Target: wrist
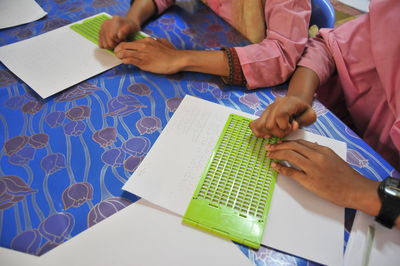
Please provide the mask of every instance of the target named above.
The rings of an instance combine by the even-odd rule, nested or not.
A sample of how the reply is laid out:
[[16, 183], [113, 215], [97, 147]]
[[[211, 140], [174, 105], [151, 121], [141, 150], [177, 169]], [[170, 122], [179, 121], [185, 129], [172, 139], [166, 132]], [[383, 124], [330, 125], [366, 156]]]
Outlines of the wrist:
[[351, 201], [348, 207], [362, 211], [372, 216], [377, 216], [381, 207], [381, 201], [378, 194], [378, 190], [379, 182], [368, 179], [361, 177], [363, 181], [355, 185], [356, 189], [354, 189], [354, 192], [351, 198]]
[[316, 73], [312, 70], [308, 68], [299, 66], [296, 70], [292, 77], [290, 81], [287, 95], [297, 97], [311, 106], [314, 99], [315, 93], [319, 85], [319, 79]]
[[174, 58], [176, 59], [172, 62], [171, 62], [179, 72], [182, 71], [193, 71], [196, 65], [196, 60], [191, 56], [190, 51], [186, 50], [180, 50], [176, 49], [174, 52], [175, 54]]
[[124, 19], [130, 26], [131, 24], [131, 28], [134, 29], [140, 30], [141, 29], [141, 25], [140, 21], [137, 17], [127, 15], [123, 17], [125, 18]]

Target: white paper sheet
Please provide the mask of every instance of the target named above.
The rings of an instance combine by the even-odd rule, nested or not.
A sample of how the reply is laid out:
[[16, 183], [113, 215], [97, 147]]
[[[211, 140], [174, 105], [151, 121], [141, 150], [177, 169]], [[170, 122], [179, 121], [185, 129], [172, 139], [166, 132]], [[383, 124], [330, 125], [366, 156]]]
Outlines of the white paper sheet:
[[147, 206], [149, 205], [142, 200], [129, 206], [78, 235], [40, 257], [36, 257], [1, 248], [0, 253], [0, 259], [1, 265], [14, 266], [24, 265], [57, 266], [83, 266], [94, 265], [98, 266], [113, 265], [123, 266], [142, 265], [150, 266], [181, 265], [201, 266], [208, 265], [234, 265], [241, 266], [252, 265], [251, 261], [242, 253], [238, 247], [231, 242], [191, 228], [181, 224], [181, 218]]
[[98, 48], [98, 46], [74, 31], [68, 25], [29, 39], [2, 47], [0, 47], [0, 59], [6, 67], [19, 77], [43, 98], [50, 96], [80, 82], [120, 64], [120, 60], [110, 53], [103, 49]]
[[[256, 117], [239, 111], [190, 96], [186, 96], [153, 146], [139, 167], [122, 188], [178, 214], [183, 215], [209, 158], [211, 152], [230, 113], [233, 113], [252, 118]], [[290, 180], [282, 176], [278, 176], [278, 181], [275, 188], [263, 244], [318, 262], [331, 265], [341, 265], [343, 259], [344, 217], [344, 209], [336, 206], [315, 196]], [[346, 147], [345, 143], [315, 135], [301, 130], [297, 134], [304, 134], [305, 138], [322, 143], [329, 146], [345, 159]]]
[[33, 0], [0, 0], [0, 29], [11, 27], [31, 22], [39, 19], [43, 17], [48, 14]]
[[[344, 265], [349, 266], [355, 265], [372, 266], [379, 266], [383, 265], [388, 266], [395, 266], [399, 265], [400, 259], [400, 230], [396, 228], [390, 229], [384, 227], [378, 223], [375, 222], [373, 217], [361, 212], [357, 212], [353, 224], [349, 240], [346, 249], [344, 261]], [[373, 228], [374, 232], [370, 243], [368, 233], [369, 227]], [[368, 252], [368, 245], [370, 245], [370, 248]]]
[[340, 2], [364, 12], [368, 12], [369, 10], [369, 6], [370, 0], [337, 0]]

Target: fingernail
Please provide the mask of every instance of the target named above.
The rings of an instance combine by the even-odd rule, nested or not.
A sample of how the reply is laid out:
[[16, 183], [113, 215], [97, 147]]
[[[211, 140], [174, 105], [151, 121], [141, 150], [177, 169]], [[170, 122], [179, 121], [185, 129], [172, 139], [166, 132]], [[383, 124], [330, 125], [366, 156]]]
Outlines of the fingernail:
[[271, 165], [272, 168], [274, 168], [278, 165], [274, 162], [272, 162]]
[[273, 145], [267, 144], [265, 145], [265, 149], [270, 149], [272, 146]]

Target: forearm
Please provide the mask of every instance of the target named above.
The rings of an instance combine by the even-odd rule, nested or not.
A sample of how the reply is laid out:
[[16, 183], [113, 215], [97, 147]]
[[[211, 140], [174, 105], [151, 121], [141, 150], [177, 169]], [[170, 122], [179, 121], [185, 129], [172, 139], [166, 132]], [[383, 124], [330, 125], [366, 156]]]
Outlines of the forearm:
[[305, 67], [299, 66], [294, 73], [290, 81], [287, 96], [294, 96], [300, 98], [311, 105], [316, 91], [319, 85], [319, 79], [317, 75], [314, 71], [310, 69]]
[[153, 0], [136, 0], [134, 1], [133, 1], [132, 5], [125, 17], [129, 19], [138, 25], [141, 25], [151, 17], [157, 12], [157, 8]]
[[228, 60], [225, 52], [219, 50], [213, 51], [208, 51], [186, 50], [179, 50], [178, 54], [181, 66], [180, 67], [181, 71], [190, 71], [210, 74], [222, 76], [229, 76], [229, 69]]

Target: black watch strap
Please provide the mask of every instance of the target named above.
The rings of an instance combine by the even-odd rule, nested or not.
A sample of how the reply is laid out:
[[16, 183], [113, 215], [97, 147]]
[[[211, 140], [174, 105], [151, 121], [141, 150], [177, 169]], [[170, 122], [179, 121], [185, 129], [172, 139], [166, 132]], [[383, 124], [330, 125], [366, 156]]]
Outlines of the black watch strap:
[[399, 215], [400, 214], [398, 208], [394, 208], [390, 205], [398, 203], [393, 201], [389, 202], [391, 200], [383, 200], [382, 202], [382, 206], [379, 213], [375, 218], [376, 221], [388, 228], [392, 228], [395, 222], [395, 221]]
[[393, 178], [389, 177], [380, 183], [378, 188], [378, 192], [381, 202], [381, 208], [378, 215], [376, 216], [375, 220], [385, 226], [385, 227], [392, 228], [396, 220], [400, 214], [400, 180]]

